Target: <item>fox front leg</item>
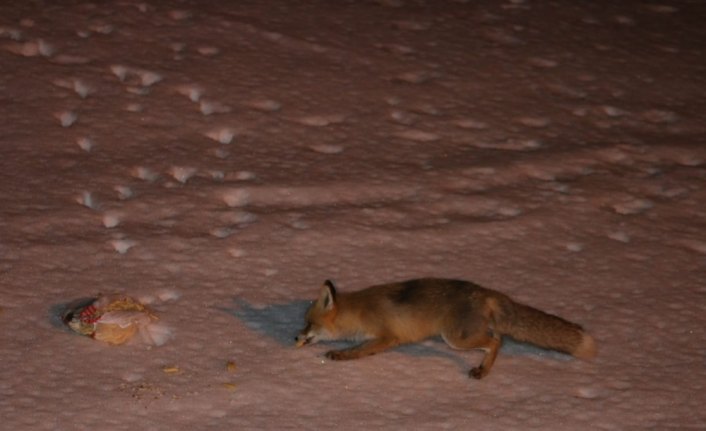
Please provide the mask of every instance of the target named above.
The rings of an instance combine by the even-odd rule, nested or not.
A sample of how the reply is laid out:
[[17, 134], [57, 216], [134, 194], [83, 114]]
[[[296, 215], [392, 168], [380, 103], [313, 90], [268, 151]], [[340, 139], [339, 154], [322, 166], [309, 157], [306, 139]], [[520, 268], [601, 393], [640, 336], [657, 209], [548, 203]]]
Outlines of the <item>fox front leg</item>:
[[347, 360], [356, 359], [376, 354], [394, 347], [400, 344], [398, 340], [391, 338], [377, 338], [365, 342], [359, 345], [350, 348], [339, 350], [333, 350], [326, 353], [326, 357], [332, 360]]

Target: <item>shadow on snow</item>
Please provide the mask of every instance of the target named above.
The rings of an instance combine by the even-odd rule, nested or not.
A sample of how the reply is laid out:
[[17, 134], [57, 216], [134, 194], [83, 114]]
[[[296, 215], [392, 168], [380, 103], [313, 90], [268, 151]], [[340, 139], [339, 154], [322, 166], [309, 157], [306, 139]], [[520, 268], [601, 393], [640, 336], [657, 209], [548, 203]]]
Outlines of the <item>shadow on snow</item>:
[[[306, 300], [300, 300], [287, 303], [274, 304], [263, 306], [251, 304], [244, 300], [236, 298], [232, 307], [219, 309], [233, 316], [240, 320], [250, 329], [272, 339], [284, 347], [294, 347], [296, 334], [305, 326], [304, 316], [312, 301]], [[432, 343], [427, 342], [401, 346], [393, 350], [406, 354], [422, 357], [440, 357], [448, 359], [456, 363], [462, 369], [467, 370], [475, 365], [468, 362], [461, 351], [451, 349], [438, 337], [434, 337]], [[570, 356], [557, 352], [543, 349], [524, 343], [519, 342], [504, 336], [501, 354], [509, 356], [536, 356], [545, 357], [556, 360], [568, 360]], [[355, 341], [329, 341], [318, 343], [334, 349], [341, 349], [354, 345]]]

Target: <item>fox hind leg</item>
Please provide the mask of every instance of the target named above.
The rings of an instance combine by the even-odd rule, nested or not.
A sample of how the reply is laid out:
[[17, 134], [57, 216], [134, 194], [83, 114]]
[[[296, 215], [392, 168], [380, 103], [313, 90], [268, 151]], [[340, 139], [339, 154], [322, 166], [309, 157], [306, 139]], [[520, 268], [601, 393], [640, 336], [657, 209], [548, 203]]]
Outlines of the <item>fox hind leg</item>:
[[469, 376], [479, 380], [488, 374], [494, 363], [501, 345], [501, 338], [493, 334], [492, 336], [488, 336], [485, 345], [480, 348], [485, 351], [485, 355], [480, 365], [471, 369], [469, 372]]
[[469, 322], [461, 327], [451, 331], [445, 331], [442, 335], [445, 342], [453, 348], [464, 350], [479, 349], [485, 351], [485, 355], [479, 366], [472, 368], [469, 372], [469, 377], [480, 379], [488, 375], [497, 357], [497, 355], [502, 343], [501, 336], [491, 328], [487, 320], [483, 319], [483, 321]]

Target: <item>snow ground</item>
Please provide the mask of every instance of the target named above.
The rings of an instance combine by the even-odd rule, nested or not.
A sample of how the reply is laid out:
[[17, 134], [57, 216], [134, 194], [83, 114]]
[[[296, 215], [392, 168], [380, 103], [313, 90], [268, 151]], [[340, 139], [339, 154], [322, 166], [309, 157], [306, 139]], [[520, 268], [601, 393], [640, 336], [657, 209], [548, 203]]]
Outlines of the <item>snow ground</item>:
[[[111, 430], [300, 429], [563, 429], [570, 430], [705, 429], [706, 373], [706, 194], [704, 2], [698, 1], [553, 2], [525, 1], [310, 1], [218, 2], [178, 1], [54, 2], [41, 1], [0, 3], [0, 361], [0, 417], [7, 430], [107, 429]], [[481, 354], [452, 351], [436, 340], [358, 361], [335, 363], [322, 359], [328, 346], [292, 347], [306, 307], [325, 278], [334, 278], [343, 289], [428, 275], [469, 279], [585, 325], [599, 342], [599, 357], [590, 364], [508, 342], [488, 378], [478, 382], [465, 376]], [[112, 291], [129, 293], [151, 303], [176, 335], [163, 347], [109, 346], [69, 333], [56, 315], [70, 301]]]

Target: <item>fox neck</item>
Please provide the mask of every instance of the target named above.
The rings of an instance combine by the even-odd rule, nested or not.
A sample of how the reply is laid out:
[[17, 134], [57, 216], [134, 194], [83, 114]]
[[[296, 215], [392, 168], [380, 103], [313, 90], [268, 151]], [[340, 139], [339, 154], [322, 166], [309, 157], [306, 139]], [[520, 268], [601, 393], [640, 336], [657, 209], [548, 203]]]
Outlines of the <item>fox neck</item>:
[[337, 339], [342, 339], [361, 340], [373, 338], [374, 334], [370, 333], [365, 326], [366, 318], [365, 308], [360, 306], [356, 301], [351, 301], [347, 294], [338, 294], [336, 301], [335, 314], [332, 319], [333, 327], [332, 335]]

